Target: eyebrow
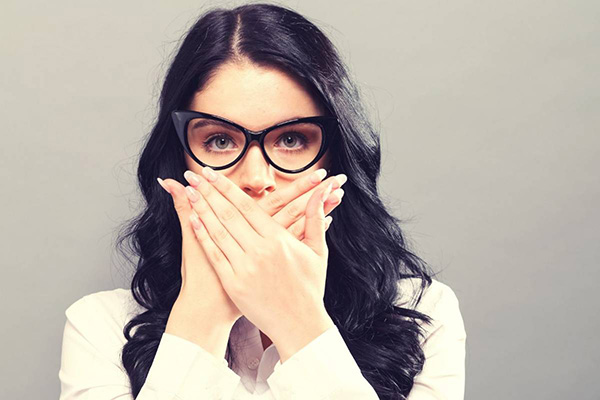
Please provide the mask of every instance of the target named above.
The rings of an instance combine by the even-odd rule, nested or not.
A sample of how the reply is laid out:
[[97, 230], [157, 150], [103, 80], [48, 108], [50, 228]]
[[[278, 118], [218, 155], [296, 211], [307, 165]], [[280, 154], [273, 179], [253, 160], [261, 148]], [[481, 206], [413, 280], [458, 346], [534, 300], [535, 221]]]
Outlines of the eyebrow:
[[223, 121], [208, 119], [199, 119], [195, 121], [194, 122], [191, 128], [194, 129], [204, 127], [208, 125], [218, 125], [223, 127], [232, 128], [236, 128], [230, 124]]
[[[235, 126], [223, 121], [210, 119], [199, 119], [193, 122], [192, 129], [201, 128], [210, 125], [218, 125], [223, 127], [234, 128], [235, 130]], [[283, 122], [287, 122], [288, 121], [302, 118], [306, 118], [306, 116], [300, 116], [296, 115], [280, 121], [268, 127], [274, 126]]]

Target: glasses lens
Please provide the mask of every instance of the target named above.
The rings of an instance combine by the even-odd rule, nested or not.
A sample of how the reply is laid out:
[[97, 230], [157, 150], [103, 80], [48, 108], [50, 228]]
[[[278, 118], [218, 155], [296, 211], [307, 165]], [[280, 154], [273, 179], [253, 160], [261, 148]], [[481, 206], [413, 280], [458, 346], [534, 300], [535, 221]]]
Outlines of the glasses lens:
[[245, 145], [245, 136], [243, 132], [230, 125], [220, 121], [204, 118], [194, 118], [188, 123], [187, 134], [189, 145], [193, 154], [202, 162], [212, 167], [220, 167], [228, 164], [238, 157]]
[[[191, 151], [200, 161], [212, 167], [221, 167], [233, 162], [241, 153], [245, 145], [245, 134], [235, 127], [221, 121], [205, 118], [194, 118], [188, 123], [187, 134], [188, 141]], [[265, 136], [264, 143], [265, 151], [274, 164], [284, 169], [293, 170], [302, 168], [311, 163], [317, 156], [321, 147], [323, 139], [322, 128], [316, 123], [293, 123], [272, 130]]]
[[318, 124], [310, 123], [294, 123], [277, 128], [269, 132], [265, 137], [264, 144], [265, 150], [271, 160], [278, 166], [282, 168], [291, 170], [303, 168], [315, 159], [319, 152], [323, 139], [323, 134], [322, 129]]

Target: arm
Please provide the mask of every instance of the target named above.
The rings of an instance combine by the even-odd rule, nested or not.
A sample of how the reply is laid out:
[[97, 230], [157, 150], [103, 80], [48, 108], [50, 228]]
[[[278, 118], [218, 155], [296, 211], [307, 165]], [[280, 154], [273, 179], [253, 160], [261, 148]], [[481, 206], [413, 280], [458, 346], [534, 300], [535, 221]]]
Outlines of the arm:
[[[120, 353], [125, 340], [116, 336], [122, 328], [108, 318], [104, 319], [106, 312], [95, 306], [93, 298], [86, 296], [73, 304], [66, 312], [67, 318], [63, 336], [61, 364], [59, 374], [61, 386], [60, 400], [133, 400], [129, 379], [121, 364]], [[187, 340], [168, 333], [163, 333], [157, 352], [145, 382], [136, 400], [165, 400], [169, 399], [190, 400], [199, 398], [216, 399], [231, 399], [240, 381], [240, 377], [227, 367], [226, 360], [217, 358], [200, 346]]]
[[[267, 379], [276, 399], [280, 400], [295, 399], [335, 400], [375, 400], [379, 399], [374, 389], [364, 377], [335, 325], [319, 336], [282, 363], [278, 361], [272, 375]], [[457, 299], [454, 293], [448, 286], [436, 281], [417, 308], [434, 319], [432, 326], [425, 325], [426, 336], [422, 344], [426, 359], [422, 372], [415, 377], [412, 389], [407, 398], [409, 400], [463, 400], [465, 380], [465, 352], [466, 334]]]
[[279, 400], [298, 399], [327, 400], [331, 399], [350, 400], [378, 400], [379, 398], [373, 388], [365, 378], [342, 337], [337, 327], [334, 325], [282, 363], [278, 362], [275, 366], [274, 371], [267, 380], [275, 398]]

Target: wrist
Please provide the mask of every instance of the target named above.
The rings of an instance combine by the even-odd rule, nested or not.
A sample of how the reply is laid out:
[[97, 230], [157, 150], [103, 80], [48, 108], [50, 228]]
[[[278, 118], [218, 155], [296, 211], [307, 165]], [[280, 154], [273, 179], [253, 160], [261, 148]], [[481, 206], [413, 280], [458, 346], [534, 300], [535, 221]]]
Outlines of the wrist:
[[312, 318], [308, 321], [298, 321], [295, 327], [287, 330], [285, 334], [275, 338], [271, 338], [277, 349], [280, 356], [280, 362], [283, 363], [293, 355], [329, 329], [336, 325], [324, 309], [323, 312]]
[[224, 321], [215, 319], [211, 314], [207, 314], [202, 309], [180, 302], [176, 301], [171, 311], [165, 328], [165, 332], [179, 337], [189, 341], [199, 346], [217, 358], [222, 359], [224, 358], [228, 340], [234, 322]]

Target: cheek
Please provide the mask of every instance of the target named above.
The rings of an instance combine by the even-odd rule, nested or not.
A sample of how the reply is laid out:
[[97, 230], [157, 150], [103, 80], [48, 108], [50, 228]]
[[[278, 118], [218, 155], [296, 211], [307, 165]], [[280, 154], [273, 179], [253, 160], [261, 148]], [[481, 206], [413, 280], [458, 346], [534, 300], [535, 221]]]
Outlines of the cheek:
[[310, 175], [315, 171], [321, 168], [325, 168], [327, 164], [322, 161], [324, 159], [320, 159], [315, 165], [311, 166], [308, 170], [295, 174], [289, 174], [278, 172], [276, 172], [275, 181], [277, 185], [277, 190], [282, 189], [288, 186], [293, 185], [296, 180], [301, 179]]
[[[187, 168], [198, 175], [202, 175], [202, 171], [203, 167], [201, 165], [197, 163], [186, 153], [185, 156], [185, 163]], [[224, 175], [228, 177], [229, 179], [233, 180], [234, 175], [233, 172], [235, 168], [235, 165], [234, 167], [226, 168], [228, 169], [219, 170], [219, 173]]]
[[329, 169], [330, 165], [330, 153], [328, 149], [325, 153], [313, 167], [311, 167], [311, 171], [314, 167], [315, 170], [321, 168]]
[[187, 169], [188, 169], [195, 173], [195, 174], [202, 175], [202, 166], [198, 164], [186, 153], [185, 154], [185, 162]]

